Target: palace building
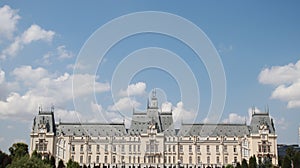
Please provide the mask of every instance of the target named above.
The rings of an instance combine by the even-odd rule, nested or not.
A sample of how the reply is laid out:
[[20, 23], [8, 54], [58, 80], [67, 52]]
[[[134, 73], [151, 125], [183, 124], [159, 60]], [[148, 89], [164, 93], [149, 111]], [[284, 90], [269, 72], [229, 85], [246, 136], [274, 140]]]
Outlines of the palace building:
[[175, 168], [184, 167], [189, 168], [220, 167], [232, 164], [241, 163], [243, 159], [249, 160], [251, 156], [256, 155], [257, 161], [269, 158], [275, 166], [278, 162], [277, 149], [277, 138], [273, 121], [270, 117], [268, 111], [263, 113], [256, 113], [253, 111], [250, 125], [244, 124], [204, 124], [200, 123], [186, 124], [181, 124], [180, 129], [175, 129], [173, 121], [172, 111], [168, 112], [161, 112], [158, 107], [158, 101], [154, 92], [151, 97], [145, 112], [141, 112], [133, 111], [133, 114], [130, 128], [126, 128], [124, 123], [65, 123], [63, 122], [55, 123], [54, 116], [54, 108], [49, 111], [45, 111], [39, 110], [38, 114], [34, 119], [30, 137], [30, 154], [35, 150], [43, 155], [54, 155], [57, 163], [60, 159], [66, 163], [70, 159], [78, 162], [81, 166], [86, 165], [91, 167], [110, 168], [146, 168], [150, 167], [161, 168]]

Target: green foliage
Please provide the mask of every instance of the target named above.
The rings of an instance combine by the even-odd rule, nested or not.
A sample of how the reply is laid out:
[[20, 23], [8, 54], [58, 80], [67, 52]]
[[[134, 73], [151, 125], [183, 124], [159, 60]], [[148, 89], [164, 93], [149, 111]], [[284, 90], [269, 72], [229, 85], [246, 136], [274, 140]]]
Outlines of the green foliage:
[[29, 157], [29, 155], [26, 155], [22, 157], [15, 157], [10, 165], [7, 166], [7, 168], [50, 168], [52, 167], [48, 164], [45, 164], [42, 159], [35, 157]]
[[67, 168], [80, 168], [80, 167], [79, 163], [72, 160], [72, 159], [69, 159], [68, 163], [67, 161]]
[[10, 164], [12, 160], [10, 156], [0, 150], [0, 168], [4, 168], [9, 164]]
[[291, 168], [292, 166], [291, 165], [291, 161], [290, 156], [286, 155], [283, 160], [282, 167], [283, 168]]
[[300, 168], [300, 152], [298, 152], [294, 155], [293, 160], [294, 168]]
[[249, 168], [257, 168], [257, 163], [255, 155], [253, 156], [251, 156], [249, 160]]
[[42, 159], [42, 155], [35, 150], [32, 152], [32, 157], [36, 157], [37, 158]]
[[58, 168], [65, 168], [65, 166], [62, 160], [61, 159], [58, 163]]
[[20, 142], [19, 143], [15, 143], [12, 145], [13, 146], [9, 148], [10, 154], [13, 159], [16, 158], [24, 157], [24, 156], [28, 155], [28, 145], [24, 143]]
[[244, 168], [248, 168], [248, 164], [246, 159], [244, 159], [243, 158], [241, 167]]
[[238, 161], [235, 168], [242, 168], [240, 163]]
[[234, 166], [230, 164], [228, 164], [228, 166], [227, 164], [225, 168], [234, 168]]
[[273, 166], [271, 161], [271, 157], [268, 153], [267, 157], [264, 158], [264, 160], [263, 167], [266, 168], [272, 168]]

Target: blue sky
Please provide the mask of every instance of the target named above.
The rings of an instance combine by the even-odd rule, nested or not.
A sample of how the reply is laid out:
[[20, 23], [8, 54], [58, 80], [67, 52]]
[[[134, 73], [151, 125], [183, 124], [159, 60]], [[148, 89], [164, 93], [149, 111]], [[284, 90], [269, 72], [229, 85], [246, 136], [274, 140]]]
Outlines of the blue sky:
[[[133, 35], [121, 40], [109, 49], [101, 63], [97, 62], [96, 74], [73, 74], [74, 64], [80, 69], [80, 51], [97, 30], [114, 19], [134, 12], [153, 11], [167, 12], [189, 20], [204, 32], [216, 49], [223, 66], [226, 79], [226, 97], [224, 109], [218, 113], [222, 114], [218, 122], [250, 122], [249, 109], [255, 106], [257, 111], [264, 111], [268, 105], [271, 115], [274, 119], [279, 143], [298, 143], [298, 136], [300, 101], [300, 21], [299, 2], [295, 1], [284, 2], [272, 1], [241, 2], [237, 1], [191, 1], [187, 3], [176, 1], [153, 1], [149, 2], [133, 1], [92, 1], [88, 2], [78, 1], [50, 1], [46, 2], [32, 1], [10, 1], [0, 1], [0, 133], [0, 149], [7, 151], [8, 147], [13, 143], [19, 141], [29, 142], [29, 135], [33, 118], [37, 113], [39, 104], [46, 110], [53, 104], [55, 108], [56, 121], [111, 122], [123, 122], [124, 116], [128, 124], [133, 107], [140, 111], [145, 109], [148, 96], [153, 88], [157, 88], [157, 92], [163, 111], [172, 108], [177, 122], [192, 122], [195, 117], [197, 122], [211, 122], [207, 117], [212, 97], [211, 77], [204, 61], [185, 43], [173, 37], [157, 33], [143, 33]], [[183, 100], [182, 85], [179, 80], [185, 77], [189, 83], [188, 73], [176, 74], [176, 70], [184, 72], [183, 65], [177, 64], [176, 59], [170, 59], [166, 55], [144, 56], [141, 62], [136, 60], [131, 54], [148, 47], [165, 49], [177, 55], [178, 60], [185, 63], [189, 68], [194, 76], [197, 84], [199, 96], [198, 101], [196, 92], [192, 92], [192, 85]], [[117, 81], [122, 79], [118, 74], [129, 72], [130, 68], [139, 65], [143, 61], [155, 64], [155, 65], [136, 72], [128, 81]], [[77, 77], [80, 88], [76, 89], [76, 97], [73, 103], [72, 78]], [[155, 63], [167, 63], [168, 69], [158, 68]], [[89, 94], [95, 96], [95, 100], [91, 102], [85, 100]], [[108, 40], [104, 38], [98, 41], [100, 46]], [[86, 85], [87, 81], [95, 81], [94, 86]], [[128, 64], [123, 71], [119, 72], [127, 60]], [[124, 26], [114, 28], [122, 33]], [[180, 31], [180, 27], [173, 27], [168, 28]], [[142, 23], [153, 22], [150, 20], [141, 20]], [[78, 100], [83, 103], [75, 107]]]

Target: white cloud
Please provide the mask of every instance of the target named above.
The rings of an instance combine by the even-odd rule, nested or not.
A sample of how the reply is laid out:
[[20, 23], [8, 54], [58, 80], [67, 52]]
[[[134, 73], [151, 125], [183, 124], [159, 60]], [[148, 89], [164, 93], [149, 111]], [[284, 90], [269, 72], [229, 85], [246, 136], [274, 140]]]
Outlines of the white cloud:
[[228, 118], [223, 120], [223, 123], [244, 123], [248, 120], [247, 119], [245, 116], [241, 116], [235, 113], [230, 113]]
[[36, 41], [40, 40], [49, 42], [52, 41], [53, 38], [55, 34], [56, 33], [50, 30], [48, 31], [43, 29], [39, 26], [35, 24], [33, 24], [23, 33], [21, 38], [23, 43], [26, 44], [28, 44], [34, 41]]
[[8, 82], [7, 83], [6, 78], [5, 74], [6, 75], [4, 71], [0, 69], [0, 100], [2, 100], [6, 98], [11, 91], [19, 89], [18, 88], [18, 84], [15, 82]]
[[146, 90], [146, 83], [142, 82], [137, 82], [139, 83], [132, 84], [128, 86], [126, 90], [121, 90], [119, 93], [119, 95], [123, 97], [126, 96], [142, 95], [146, 93], [145, 88]]
[[113, 111], [117, 111], [124, 112], [122, 111], [132, 110], [132, 109], [137, 107], [140, 106], [140, 103], [135, 100], [132, 99], [128, 97], [125, 97], [120, 99], [113, 105], [108, 107], [108, 110]]
[[46, 69], [39, 67], [33, 70], [31, 66], [20, 66], [22, 67], [15, 68], [12, 73], [16, 80], [23, 82], [27, 85], [34, 85], [43, 78], [46, 78], [44, 77], [49, 76], [48, 71]]
[[16, 10], [11, 9], [10, 6], [6, 5], [5, 5], [1, 8], [0, 9], [0, 24], [1, 22], [0, 31], [0, 42], [2, 37], [9, 39], [12, 39], [13, 37], [13, 33], [15, 32], [17, 23], [20, 18], [20, 17], [17, 13], [19, 12]]
[[264, 84], [268, 84], [276, 86], [275, 90], [272, 92], [271, 97], [273, 99], [278, 99], [282, 101], [287, 102], [287, 108], [299, 108], [300, 106], [300, 91], [299, 93], [300, 87], [300, 59], [296, 64], [291, 63], [283, 66], [274, 66], [270, 68], [266, 68], [260, 72], [258, 79], [260, 83]]
[[252, 117], [253, 110], [256, 113], [261, 113], [261, 110], [259, 108], [255, 107], [254, 108], [252, 107], [253, 108], [248, 108], [248, 116], [242, 116], [236, 113], [230, 113], [227, 119], [226, 117], [222, 122], [225, 123], [231, 123], [242, 124], [246, 122], [248, 124], [250, 124]]
[[72, 58], [73, 57], [73, 53], [72, 52], [67, 50], [65, 45], [62, 45], [57, 47], [57, 51], [58, 59], [63, 60], [61, 59], [65, 59]]
[[175, 105], [177, 106], [173, 106], [172, 103], [168, 102], [166, 102], [162, 103], [161, 107], [161, 111], [163, 112], [167, 112], [172, 111], [173, 115], [174, 124], [176, 128], [180, 126], [181, 122], [181, 121], [191, 123], [196, 119], [196, 113], [194, 111], [186, 109], [184, 106], [184, 103], [181, 101], [180, 101]]
[[0, 69], [0, 84], [2, 84], [5, 80], [5, 72]]
[[61, 121], [62, 122], [79, 122], [84, 120], [83, 116], [80, 113], [73, 110], [66, 110], [58, 108], [59, 109], [55, 109], [55, 121], [57, 122]]
[[168, 102], [163, 102], [165, 103], [162, 103], [161, 107], [161, 111], [164, 112], [170, 112], [172, 109], [172, 103]]
[[296, 64], [290, 63], [286, 65], [282, 66], [273, 66], [270, 68], [266, 68], [261, 71], [258, 78], [259, 82], [263, 84], [279, 85], [284, 84], [291, 84], [299, 80], [300, 78], [300, 59]]
[[1, 54], [1, 58], [4, 59], [8, 56], [15, 56], [18, 52], [24, 48], [24, 46], [29, 44], [35, 41], [42, 41], [51, 42], [55, 34], [55, 32], [50, 30], [45, 30], [43, 29], [39, 26], [35, 24], [33, 24], [25, 31], [24, 31], [22, 35], [15, 38], [14, 42], [11, 43], [7, 48], [3, 50]]
[[86, 81], [90, 81], [94, 79], [94, 76], [86, 74], [71, 75], [67, 73], [61, 75], [51, 74], [46, 70], [40, 67], [34, 69], [30, 66], [24, 66], [15, 69], [12, 74], [17, 82], [18, 81], [20, 85], [27, 86], [23, 88], [29, 88], [22, 93], [11, 92], [4, 100], [0, 101], [0, 117], [3, 118], [12, 117], [20, 119], [31, 119], [32, 115], [27, 114], [36, 114], [36, 112], [38, 105], [46, 105], [52, 104], [65, 107], [68, 102], [71, 102], [73, 99], [73, 93], [72, 86], [73, 78], [76, 78], [77, 83], [80, 88], [76, 88], [76, 94], [77, 98], [91, 93], [100, 93], [106, 91], [108, 91], [110, 87], [108, 83], [102, 83], [96, 82], [92, 85], [87, 83]]
[[286, 118], [282, 118], [276, 119], [274, 117], [274, 125], [276, 125], [276, 128], [283, 130], [286, 130], [288, 127], [288, 122], [284, 119]]

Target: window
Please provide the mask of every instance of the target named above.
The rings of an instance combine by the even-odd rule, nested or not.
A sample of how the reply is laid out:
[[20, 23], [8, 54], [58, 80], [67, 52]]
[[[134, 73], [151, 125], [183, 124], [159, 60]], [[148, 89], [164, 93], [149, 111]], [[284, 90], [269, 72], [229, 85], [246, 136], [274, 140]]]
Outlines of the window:
[[171, 152], [171, 146], [172, 145], [168, 146], [168, 152]]
[[200, 145], [197, 145], [197, 152], [200, 152]]
[[47, 151], [47, 144], [43, 141], [45, 140], [41, 141], [40, 143], [36, 144], [36, 150], [39, 151]]
[[176, 148], [174, 144], [173, 147], [173, 152], [176, 152]]
[[116, 163], [116, 156], [114, 156], [113, 155], [112, 160], [113, 158], [112, 163]]
[[140, 152], [140, 145], [138, 145], [138, 152]]
[[90, 165], [91, 161], [91, 156], [88, 156], [88, 162]]
[[219, 145], [216, 145], [216, 152], [219, 153]]
[[71, 151], [74, 152], [75, 152], [75, 145], [72, 145], [71, 147]]
[[129, 163], [131, 163], [131, 156], [129, 156]]
[[97, 145], [96, 150], [98, 153], [100, 150], [100, 145]]
[[227, 145], [224, 145], [224, 152], [227, 152]]
[[168, 160], [170, 164], [171, 162], [171, 156], [167, 157], [170, 159]]
[[207, 153], [211, 152], [210, 151], [210, 147], [211, 146], [207, 145]]
[[91, 147], [92, 149], [91, 145], [88, 145], [88, 151], [91, 152]]
[[197, 158], [197, 162], [200, 163], [201, 163], [201, 160], [199, 155]]
[[236, 153], [237, 151], [235, 144], [233, 147], [233, 152]]
[[108, 152], [108, 145], [106, 143], [105, 148], [105, 152]]
[[234, 163], [237, 163], [237, 157], [235, 155], [234, 159]]
[[216, 157], [216, 162], [219, 163], [220, 163], [219, 156]]
[[85, 146], [81, 145], [80, 146], [80, 152], [83, 152], [83, 147]]
[[174, 155], [173, 158], [173, 163], [176, 163], [176, 159]]
[[131, 145], [129, 145], [129, 152], [131, 152]]
[[104, 158], [104, 163], [108, 163], [108, 160], [106, 155]]
[[178, 146], [181, 148], [179, 149], [181, 153], [182, 151], [183, 153], [183, 145]]
[[123, 144], [121, 147], [121, 152], [125, 152], [125, 148]]
[[133, 150], [135, 153], [136, 149], [136, 145], [133, 145]]
[[113, 145], [113, 148], [112, 146], [113, 150], [112, 148], [113, 152], [116, 152], [116, 145]]
[[207, 164], [210, 164], [210, 158], [211, 157], [207, 156]]
[[96, 156], [96, 163], [99, 163], [99, 156]]
[[83, 156], [80, 156], [80, 163], [83, 163]]
[[193, 157], [189, 156], [189, 164], [192, 164], [192, 158]]
[[229, 163], [228, 162], [228, 158], [229, 157], [225, 156], [225, 164]]
[[74, 161], [74, 155], [71, 156], [72, 161]]
[[192, 145], [189, 145], [189, 152], [192, 153]]

